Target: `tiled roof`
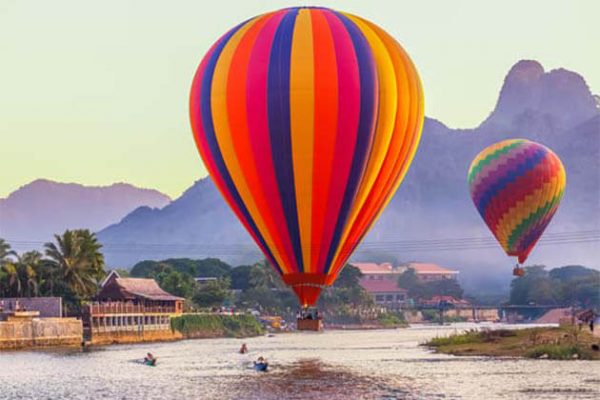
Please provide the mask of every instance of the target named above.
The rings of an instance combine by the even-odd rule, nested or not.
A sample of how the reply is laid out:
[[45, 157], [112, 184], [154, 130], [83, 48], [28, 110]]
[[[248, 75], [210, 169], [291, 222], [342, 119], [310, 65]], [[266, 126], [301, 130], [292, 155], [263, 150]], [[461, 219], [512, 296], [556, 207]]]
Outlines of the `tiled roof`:
[[400, 288], [397, 285], [395, 281], [383, 280], [375, 280], [363, 279], [359, 281], [361, 285], [368, 293], [407, 293], [406, 289]]
[[359, 269], [363, 274], [389, 274], [393, 273], [391, 264], [387, 263], [382, 264], [370, 263], [352, 263], [352, 265]]
[[184, 300], [183, 298], [172, 295], [160, 288], [156, 281], [152, 279], [134, 278], [117, 278], [116, 283], [127, 292], [135, 296], [146, 298], [150, 300], [167, 301], [180, 300]]
[[427, 263], [410, 263], [407, 267], [414, 269], [417, 274], [458, 274], [458, 271], [451, 270], [447, 269], [435, 264]]

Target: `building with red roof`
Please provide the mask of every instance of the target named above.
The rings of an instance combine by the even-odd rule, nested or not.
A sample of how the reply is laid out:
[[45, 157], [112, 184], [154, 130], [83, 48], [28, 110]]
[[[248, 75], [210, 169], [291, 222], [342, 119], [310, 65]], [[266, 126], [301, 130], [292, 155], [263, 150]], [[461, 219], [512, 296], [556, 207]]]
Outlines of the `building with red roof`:
[[410, 268], [414, 270], [418, 278], [423, 282], [427, 282], [445, 279], [456, 279], [458, 275], [458, 271], [448, 269], [432, 263], [421, 263], [413, 262], [397, 266], [393, 266], [389, 263], [378, 264], [374, 263], [352, 263], [352, 265], [358, 268], [363, 275], [363, 279], [368, 280], [380, 280], [397, 281], [400, 275]]
[[360, 282], [361, 286], [372, 296], [373, 300], [376, 304], [390, 308], [398, 308], [406, 303], [408, 299], [408, 290], [398, 287], [396, 281], [384, 280], [361, 279]]

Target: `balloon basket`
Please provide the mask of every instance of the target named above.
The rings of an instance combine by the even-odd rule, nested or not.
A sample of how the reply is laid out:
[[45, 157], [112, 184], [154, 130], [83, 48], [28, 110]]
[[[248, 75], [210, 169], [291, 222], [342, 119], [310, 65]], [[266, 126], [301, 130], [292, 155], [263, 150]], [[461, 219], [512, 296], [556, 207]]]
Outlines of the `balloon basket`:
[[517, 277], [521, 277], [525, 275], [525, 271], [522, 267], [518, 267], [518, 266], [513, 269], [513, 275]]
[[320, 331], [322, 328], [322, 323], [320, 319], [304, 319], [298, 318], [297, 321], [297, 330], [302, 331]]

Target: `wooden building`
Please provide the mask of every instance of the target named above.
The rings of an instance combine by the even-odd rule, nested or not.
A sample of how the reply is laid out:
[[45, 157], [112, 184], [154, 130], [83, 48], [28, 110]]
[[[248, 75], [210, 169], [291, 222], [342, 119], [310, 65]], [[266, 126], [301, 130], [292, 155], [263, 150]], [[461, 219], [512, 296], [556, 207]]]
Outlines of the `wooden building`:
[[184, 298], [172, 295], [161, 289], [155, 280], [138, 278], [122, 278], [113, 270], [103, 282], [100, 290], [94, 302], [85, 307], [83, 318], [85, 336], [92, 342], [109, 342], [120, 341], [124, 342], [141, 341], [152, 338], [161, 339], [168, 339], [172, 334], [170, 326], [170, 317], [182, 314]]

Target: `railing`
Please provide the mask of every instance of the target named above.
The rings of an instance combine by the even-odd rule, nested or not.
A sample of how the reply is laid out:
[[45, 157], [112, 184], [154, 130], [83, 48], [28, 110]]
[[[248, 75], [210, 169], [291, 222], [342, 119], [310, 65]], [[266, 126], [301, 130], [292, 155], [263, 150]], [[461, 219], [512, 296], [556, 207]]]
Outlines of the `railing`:
[[98, 303], [96, 304], [88, 304], [89, 315], [108, 314], [138, 314], [151, 313], [172, 314], [176, 312], [175, 306], [148, 306], [125, 303]]

